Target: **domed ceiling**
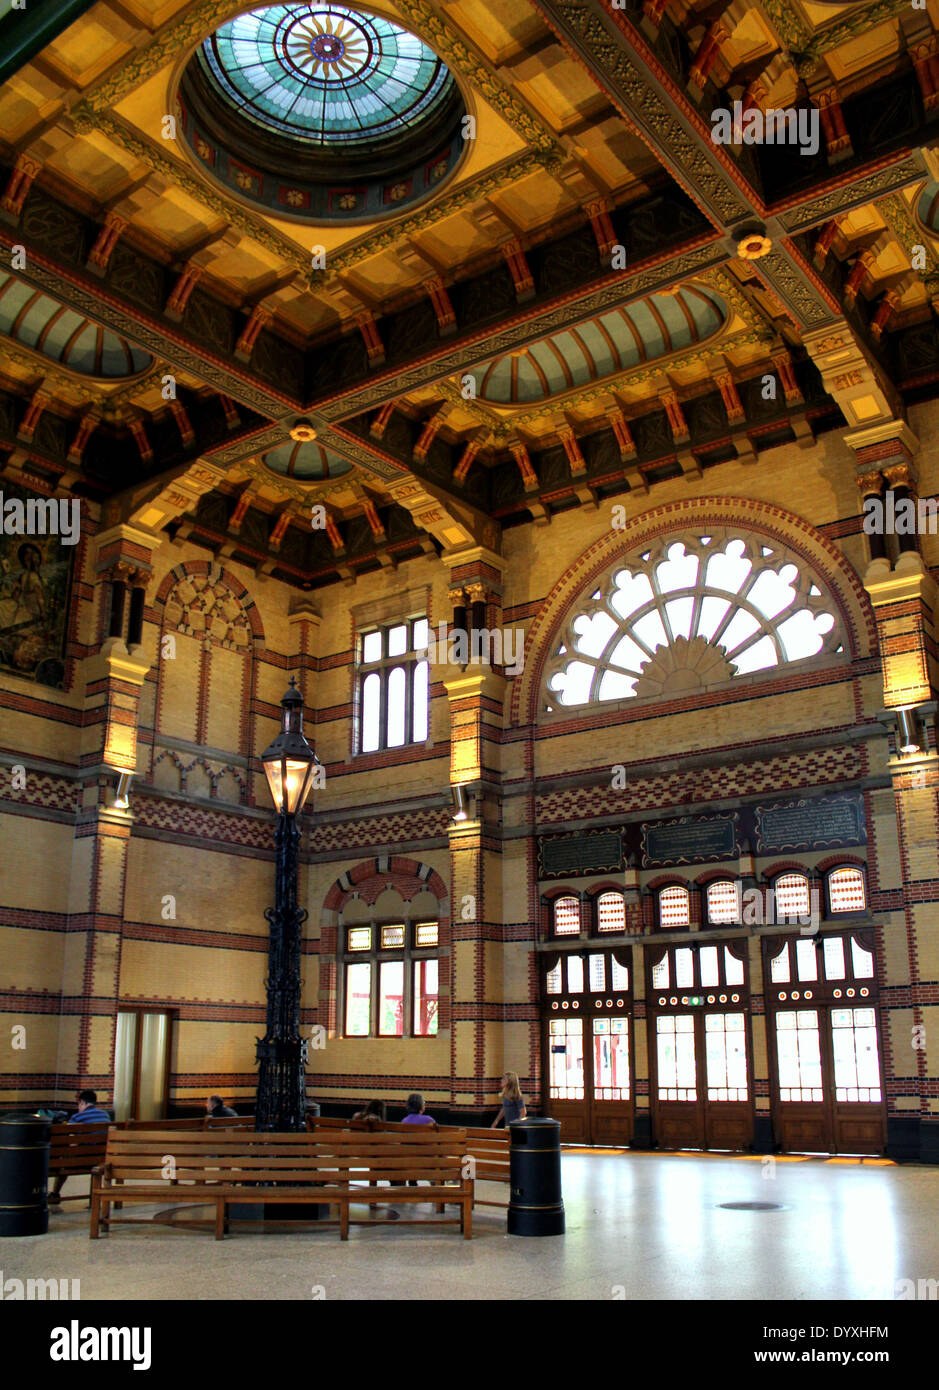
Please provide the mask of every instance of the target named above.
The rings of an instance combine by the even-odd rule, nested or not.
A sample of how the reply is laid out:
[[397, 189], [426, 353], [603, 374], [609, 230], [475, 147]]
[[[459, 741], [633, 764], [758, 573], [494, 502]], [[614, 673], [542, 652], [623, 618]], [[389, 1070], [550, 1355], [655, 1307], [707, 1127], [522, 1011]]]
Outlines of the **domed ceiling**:
[[456, 81], [440, 58], [418, 37], [381, 16], [315, 0], [306, 4], [275, 5], [237, 16], [208, 37], [185, 69], [178, 94], [184, 135], [200, 163], [244, 199], [307, 220], [375, 218], [419, 200], [438, 187], [457, 164], [463, 151], [461, 120], [465, 110]]
[[0, 271], [0, 333], [81, 375], [106, 379], [129, 378], [146, 370], [152, 363], [151, 356], [111, 331], [100, 327], [52, 297], [39, 292], [9, 273]]
[[703, 286], [685, 285], [675, 294], [655, 294], [632, 305], [602, 315], [532, 345], [519, 354], [503, 354], [478, 368], [477, 398], [493, 404], [522, 405], [545, 400], [705, 341], [719, 331], [727, 319], [728, 308], [720, 296]]
[[298, 480], [312, 482], [341, 476], [351, 470], [352, 464], [334, 452], [314, 442], [282, 444], [264, 455], [264, 463], [272, 472]]
[[939, 182], [930, 179], [923, 187], [916, 204], [916, 213], [923, 226], [939, 237]]

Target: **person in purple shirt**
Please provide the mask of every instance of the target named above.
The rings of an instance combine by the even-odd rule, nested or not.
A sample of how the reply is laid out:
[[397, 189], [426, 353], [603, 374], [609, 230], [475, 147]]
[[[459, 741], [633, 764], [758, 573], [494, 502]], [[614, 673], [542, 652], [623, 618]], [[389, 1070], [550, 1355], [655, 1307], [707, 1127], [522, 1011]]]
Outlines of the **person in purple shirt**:
[[406, 1104], [407, 1112], [401, 1123], [424, 1124], [436, 1124], [433, 1118], [424, 1113], [425, 1103], [423, 1097], [418, 1093], [412, 1093], [408, 1096]]
[[[92, 1090], [82, 1090], [77, 1097], [78, 1111], [70, 1117], [69, 1123], [81, 1122], [94, 1123], [110, 1123], [110, 1115], [97, 1105], [97, 1094]], [[61, 1191], [67, 1179], [66, 1175], [59, 1174], [55, 1177], [52, 1191], [48, 1193], [47, 1200], [49, 1204], [59, 1204], [61, 1200]]]

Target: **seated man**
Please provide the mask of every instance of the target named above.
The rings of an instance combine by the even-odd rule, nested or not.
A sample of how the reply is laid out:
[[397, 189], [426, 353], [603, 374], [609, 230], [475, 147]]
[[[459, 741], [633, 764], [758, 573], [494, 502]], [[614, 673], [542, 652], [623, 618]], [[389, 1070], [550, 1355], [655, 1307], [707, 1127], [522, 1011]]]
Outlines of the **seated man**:
[[[401, 1123], [418, 1124], [436, 1124], [433, 1118], [424, 1113], [425, 1107], [424, 1099], [420, 1093], [412, 1093], [408, 1096], [406, 1104], [407, 1112], [403, 1118]], [[408, 1179], [408, 1185], [418, 1187], [419, 1183], [415, 1180]]]
[[207, 1098], [206, 1105], [206, 1111], [210, 1118], [237, 1118], [237, 1112], [232, 1108], [225, 1105], [221, 1097], [213, 1095]]
[[[96, 1123], [110, 1123], [111, 1116], [98, 1106], [96, 1092], [92, 1090], [83, 1090], [77, 1095], [78, 1110], [69, 1118], [69, 1123], [83, 1122]], [[52, 1191], [48, 1193], [46, 1201], [50, 1204], [59, 1204], [61, 1200], [61, 1192], [68, 1175], [59, 1174], [55, 1177]]]

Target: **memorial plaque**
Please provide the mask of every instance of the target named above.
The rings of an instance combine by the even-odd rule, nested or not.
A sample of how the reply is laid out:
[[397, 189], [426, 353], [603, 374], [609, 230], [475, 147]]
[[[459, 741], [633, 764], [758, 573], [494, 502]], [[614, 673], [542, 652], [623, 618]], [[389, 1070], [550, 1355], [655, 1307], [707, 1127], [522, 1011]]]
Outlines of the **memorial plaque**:
[[756, 847], [758, 853], [785, 850], [809, 850], [834, 846], [858, 845], [866, 842], [866, 831], [862, 796], [854, 794], [789, 801], [756, 808]]
[[622, 839], [619, 831], [600, 831], [596, 832], [580, 832], [572, 834], [539, 839], [540, 877], [567, 876], [622, 869], [624, 865]]
[[643, 865], [659, 867], [712, 861], [737, 855], [737, 812], [722, 816], [687, 817], [673, 822], [643, 823], [642, 828]]

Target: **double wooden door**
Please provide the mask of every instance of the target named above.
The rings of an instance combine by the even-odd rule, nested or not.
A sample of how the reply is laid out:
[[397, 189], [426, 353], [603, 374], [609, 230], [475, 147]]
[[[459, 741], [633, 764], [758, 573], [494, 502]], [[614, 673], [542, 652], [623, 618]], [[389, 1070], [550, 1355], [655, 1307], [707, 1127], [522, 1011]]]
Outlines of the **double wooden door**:
[[879, 1154], [886, 1144], [886, 1114], [882, 1071], [878, 989], [872, 932], [862, 930], [822, 936], [777, 936], [764, 938], [764, 974], [774, 1130], [778, 1145], [784, 1151], [816, 1153]]
[[652, 1138], [659, 1147], [734, 1150], [749, 1149], [754, 1138], [754, 1118], [748, 972], [745, 941], [709, 941], [691, 946], [664, 946], [646, 951]]
[[624, 1145], [632, 1140], [634, 1129], [634, 1096], [631, 978], [628, 951], [587, 949], [563, 951], [545, 963], [543, 1000], [545, 1067], [548, 1083], [549, 1113], [561, 1123], [561, 1141], [567, 1143]]

